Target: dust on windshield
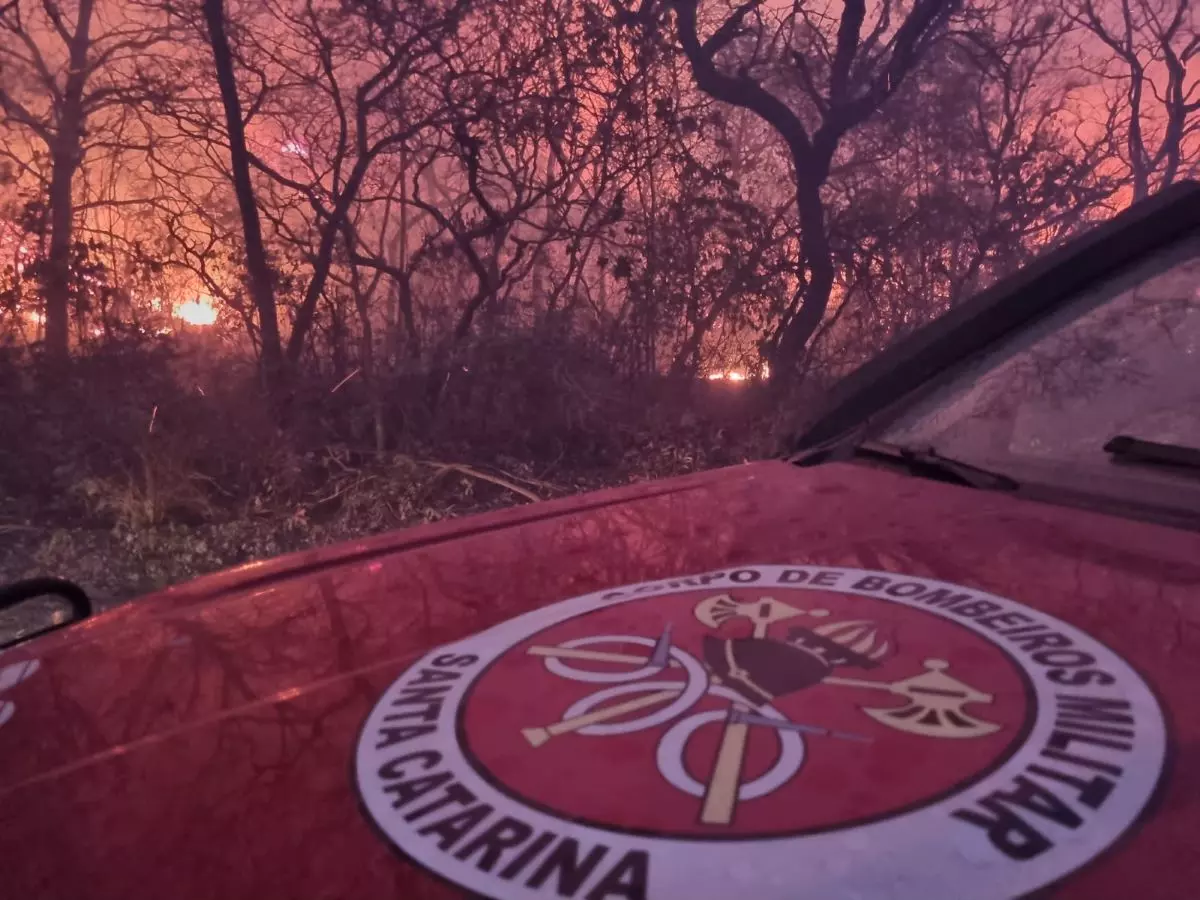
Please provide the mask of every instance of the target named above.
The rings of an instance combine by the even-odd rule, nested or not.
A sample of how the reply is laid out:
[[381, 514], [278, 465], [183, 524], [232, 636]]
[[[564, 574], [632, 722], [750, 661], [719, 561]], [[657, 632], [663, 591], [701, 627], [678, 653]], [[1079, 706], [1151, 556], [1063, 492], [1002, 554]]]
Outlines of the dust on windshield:
[[1200, 471], [1120, 464], [1103, 448], [1117, 434], [1177, 446], [1200, 448], [1200, 247], [1193, 244], [1142, 265], [1139, 269], [1080, 298], [1038, 329], [1007, 340], [1000, 348], [948, 380], [895, 420], [880, 436], [883, 441], [937, 453], [1022, 478], [1054, 482], [1120, 496], [1140, 491], [1143, 500], [1171, 507], [1200, 510]]

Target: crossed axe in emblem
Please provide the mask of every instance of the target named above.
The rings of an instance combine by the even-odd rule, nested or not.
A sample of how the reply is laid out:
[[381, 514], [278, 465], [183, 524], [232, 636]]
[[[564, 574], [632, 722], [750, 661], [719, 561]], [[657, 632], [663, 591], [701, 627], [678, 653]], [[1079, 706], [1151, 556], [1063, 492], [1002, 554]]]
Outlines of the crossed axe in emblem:
[[[887, 692], [906, 701], [900, 706], [860, 707], [861, 711], [880, 724], [900, 731], [931, 738], [969, 739], [994, 733], [1000, 726], [968, 714], [963, 708], [972, 703], [987, 704], [994, 698], [948, 674], [949, 662], [926, 658], [922, 673], [890, 682], [825, 675], [819, 684]], [[747, 702], [732, 702], [728, 710], [714, 768], [707, 789], [700, 821], [713, 824], [726, 824], [732, 820], [750, 726], [762, 726], [852, 741], [869, 742], [870, 738], [766, 716], [754, 711]], [[717, 629], [730, 620], [745, 618], [751, 623], [753, 638], [766, 638], [770, 625], [802, 615], [823, 616], [823, 611], [803, 611], [770, 597], [741, 603], [725, 593], [703, 600], [694, 610], [695, 617], [708, 628]], [[552, 738], [625, 717], [639, 711], [674, 700], [684, 688], [664, 687], [641, 696], [543, 726], [523, 729], [522, 734], [533, 747], [541, 746]], [[630, 665], [661, 670], [681, 665], [670, 657], [669, 626], [648, 656], [555, 646], [532, 646], [526, 652], [532, 656]]]

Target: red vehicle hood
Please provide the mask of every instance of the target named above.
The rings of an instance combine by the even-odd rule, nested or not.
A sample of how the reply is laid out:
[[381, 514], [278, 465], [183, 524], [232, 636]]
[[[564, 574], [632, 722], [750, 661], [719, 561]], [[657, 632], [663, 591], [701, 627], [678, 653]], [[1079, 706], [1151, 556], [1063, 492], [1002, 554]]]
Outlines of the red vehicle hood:
[[4, 848], [4, 896], [41, 898], [458, 897], [465, 893], [397, 856], [363, 812], [351, 771], [360, 728], [383, 693], [415, 657], [560, 599], [639, 582], [754, 564], [852, 567], [945, 581], [1014, 599], [1089, 633], [1129, 662], [1154, 690], [1167, 716], [1172, 753], [1155, 802], [1118, 844], [1055, 886], [1053, 895], [1076, 898], [1179, 898], [1200, 880], [1200, 705], [1193, 700], [1200, 673], [1200, 535], [950, 486], [851, 464], [799, 469], [782, 462], [765, 462], [438, 524], [232, 570], [160, 593], [0, 656], [0, 667], [36, 660], [39, 669], [0, 696], [16, 707], [0, 731], [0, 831]]

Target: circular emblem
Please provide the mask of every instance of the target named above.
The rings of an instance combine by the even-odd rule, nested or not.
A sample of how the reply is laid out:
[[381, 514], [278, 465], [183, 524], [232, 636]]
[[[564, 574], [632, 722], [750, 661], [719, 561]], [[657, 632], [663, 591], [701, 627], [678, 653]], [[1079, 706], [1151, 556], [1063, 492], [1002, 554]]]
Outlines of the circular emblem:
[[393, 683], [363, 726], [355, 774], [368, 813], [400, 851], [454, 883], [495, 900], [554, 897], [725, 900], [732, 897], [1014, 898], [1061, 878], [1099, 854], [1133, 823], [1155, 789], [1165, 756], [1165, 726], [1153, 694], [1130, 667], [1102, 644], [1064, 623], [1010, 600], [930, 579], [852, 569], [761, 565], [603, 591], [536, 610], [423, 658]]

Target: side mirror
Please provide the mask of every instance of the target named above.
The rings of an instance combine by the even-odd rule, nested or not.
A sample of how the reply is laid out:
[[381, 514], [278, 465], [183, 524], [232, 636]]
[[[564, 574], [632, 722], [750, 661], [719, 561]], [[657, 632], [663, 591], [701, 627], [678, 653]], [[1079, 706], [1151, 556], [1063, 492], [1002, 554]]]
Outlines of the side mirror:
[[[9, 647], [87, 619], [94, 611], [89, 597], [79, 586], [67, 580], [50, 577], [41, 577], [16, 582], [0, 587], [0, 648]], [[49, 601], [37, 602], [43, 598]], [[22, 610], [25, 605], [29, 610]]]

